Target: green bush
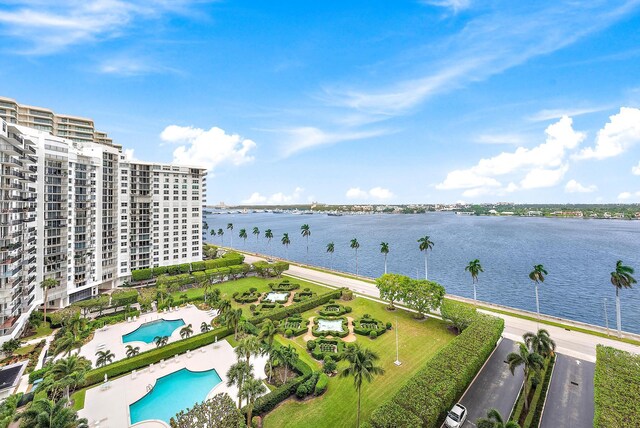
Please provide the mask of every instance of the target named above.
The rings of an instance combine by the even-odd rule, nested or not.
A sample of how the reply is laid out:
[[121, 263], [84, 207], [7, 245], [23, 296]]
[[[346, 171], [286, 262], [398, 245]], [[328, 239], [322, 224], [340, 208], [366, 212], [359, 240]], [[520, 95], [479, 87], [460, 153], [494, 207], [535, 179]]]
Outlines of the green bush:
[[319, 376], [319, 372], [314, 372], [311, 377], [298, 387], [296, 391], [296, 396], [299, 398], [303, 398], [308, 395], [314, 393], [315, 389]]
[[281, 320], [295, 314], [299, 314], [323, 304], [334, 298], [340, 294], [340, 290], [333, 290], [326, 293], [319, 295], [315, 298], [309, 299], [308, 300], [275, 310], [263, 313], [257, 316], [253, 317], [251, 321], [255, 324], [259, 324], [267, 318], [277, 321]]
[[191, 271], [194, 272], [199, 271], [203, 271], [206, 269], [205, 264], [203, 261], [199, 261], [195, 262], [192, 262], [191, 265]]
[[299, 376], [289, 381], [283, 385], [258, 398], [255, 402], [253, 411], [257, 414], [263, 414], [270, 411], [287, 398], [297, 391], [298, 387], [306, 381], [311, 375], [311, 373], [303, 376]]
[[353, 298], [353, 291], [349, 289], [344, 289], [342, 292], [341, 297], [343, 300], [348, 301], [352, 300]]
[[138, 297], [139, 295], [137, 290], [115, 290], [111, 295], [111, 302], [113, 307], [117, 307], [135, 304], [138, 302]]
[[293, 336], [293, 331], [290, 329], [286, 329], [285, 332], [285, 337], [290, 338]]
[[636, 355], [607, 346], [597, 345], [596, 354], [596, 362], [594, 380], [594, 402], [595, 406], [594, 427], [605, 427], [609, 428], [634, 427], [640, 426], [640, 408], [639, 404], [640, 394], [640, 355]]
[[152, 271], [153, 277], [157, 277], [161, 275], [163, 275], [167, 273], [167, 267], [165, 266], [159, 266], [161, 267], [156, 267], [152, 268]]
[[387, 330], [383, 322], [377, 319], [371, 318], [369, 314], [365, 314], [362, 318], [353, 321], [353, 331], [357, 334], [371, 337], [371, 331], [376, 333], [376, 337], [386, 332]]
[[191, 267], [190, 263], [183, 263], [185, 264], [180, 264], [179, 263], [178, 268], [181, 273], [188, 273], [191, 271]]
[[333, 303], [329, 303], [321, 308], [318, 313], [322, 316], [340, 316], [348, 313], [347, 308], [339, 304]]
[[[316, 337], [325, 336], [331, 336], [343, 338], [349, 334], [348, 326], [348, 322], [346, 317], [328, 317], [316, 318], [314, 320], [314, 325], [311, 331], [312, 335]], [[342, 331], [327, 331], [329, 330], [318, 331], [320, 319], [333, 320], [342, 320]]]
[[427, 428], [439, 427], [447, 412], [473, 379], [493, 350], [504, 329], [504, 321], [500, 318], [482, 314], [478, 314], [473, 323], [429, 360], [389, 401], [373, 411], [370, 421], [374, 428], [400, 427], [412, 427], [419, 426]]
[[271, 283], [269, 284], [270, 288], [274, 291], [290, 291], [295, 290], [300, 288], [299, 284], [295, 283], [290, 283], [289, 280], [284, 280], [278, 284]]
[[451, 323], [455, 327], [458, 332], [461, 332], [471, 324], [475, 318], [477, 312], [475, 308], [468, 304], [445, 299], [441, 306], [441, 314], [443, 319]]
[[179, 266], [177, 265], [169, 265], [171, 266], [167, 266], [167, 273], [170, 275], [175, 275], [179, 273]]
[[141, 269], [135, 270], [131, 272], [133, 281], [139, 281], [148, 280], [152, 278], [152, 270], [147, 268], [143, 269]]
[[391, 322], [387, 322], [386, 324], [386, 328], [387, 330], [391, 330], [392, 328], [392, 324]]
[[319, 396], [323, 394], [326, 390], [328, 386], [329, 378], [326, 373], [321, 373], [318, 377], [318, 378], [317, 382], [315, 386], [314, 395]]
[[372, 339], [376, 339], [378, 335], [376, 331], [375, 330], [371, 330], [369, 333], [369, 337]]

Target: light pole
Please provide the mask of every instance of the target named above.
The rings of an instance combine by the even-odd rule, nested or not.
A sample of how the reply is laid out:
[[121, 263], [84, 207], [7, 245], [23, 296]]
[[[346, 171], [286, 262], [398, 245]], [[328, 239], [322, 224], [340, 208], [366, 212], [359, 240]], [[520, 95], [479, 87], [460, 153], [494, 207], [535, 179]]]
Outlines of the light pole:
[[398, 336], [398, 321], [396, 316], [396, 318], [396, 361], [393, 363], [397, 366], [399, 366], [402, 364], [400, 360], [399, 359], [399, 355]]
[[610, 333], [609, 332], [608, 320], [607, 309], [607, 298], [605, 298], [603, 299], [604, 311], [605, 323], [607, 332], [607, 336], [609, 336]]

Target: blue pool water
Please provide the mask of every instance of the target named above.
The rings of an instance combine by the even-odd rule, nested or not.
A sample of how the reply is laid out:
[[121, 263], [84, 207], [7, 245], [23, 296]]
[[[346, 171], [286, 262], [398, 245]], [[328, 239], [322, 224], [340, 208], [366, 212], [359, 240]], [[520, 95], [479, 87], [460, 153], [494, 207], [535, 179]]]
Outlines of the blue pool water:
[[145, 323], [132, 332], [122, 336], [123, 343], [138, 341], [148, 343], [153, 343], [155, 337], [158, 336], [162, 337], [165, 336], [170, 336], [178, 328], [186, 324], [182, 319], [174, 320], [166, 320], [162, 319], [155, 321]]
[[129, 406], [130, 412], [131, 424], [152, 419], [158, 419], [169, 423], [170, 419], [181, 410], [191, 407], [196, 403], [205, 400], [207, 394], [222, 381], [215, 369], [201, 372], [193, 372], [186, 369], [182, 369], [158, 379], [153, 389], [139, 400]]

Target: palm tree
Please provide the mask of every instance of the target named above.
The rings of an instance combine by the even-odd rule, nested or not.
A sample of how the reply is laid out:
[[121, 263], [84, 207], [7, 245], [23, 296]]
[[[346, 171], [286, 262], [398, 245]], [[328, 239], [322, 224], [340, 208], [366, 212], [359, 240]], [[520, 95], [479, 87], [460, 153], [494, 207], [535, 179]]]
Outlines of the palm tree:
[[478, 281], [478, 276], [480, 272], [484, 272], [483, 268], [480, 263], [479, 259], [475, 259], [470, 261], [468, 265], [465, 267], [465, 271], [467, 271], [471, 274], [473, 286], [474, 294], [474, 301], [477, 306], [476, 285]]
[[555, 342], [551, 339], [548, 331], [544, 329], [539, 329], [536, 333], [528, 332], [523, 335], [523, 339], [525, 343], [529, 348], [533, 352], [537, 353], [542, 356], [546, 357], [552, 354], [556, 347]]
[[98, 367], [102, 367], [106, 365], [111, 363], [115, 357], [115, 356], [110, 350], [107, 350], [103, 351], [98, 351], [95, 355], [97, 356], [96, 365]]
[[32, 428], [88, 428], [88, 423], [86, 418], [79, 418], [75, 410], [71, 407], [67, 407], [67, 400], [64, 399], [54, 402], [45, 398], [41, 398], [34, 401], [27, 411], [21, 413], [21, 426], [26, 426]]
[[204, 230], [208, 230], [209, 228], [209, 226], [207, 222], [205, 221], [203, 221], [203, 226], [202, 226]]
[[217, 234], [215, 229], [211, 229], [210, 231], [210, 235], [213, 237], [215, 237]]
[[193, 331], [192, 324], [188, 324], [188, 325], [184, 327], [180, 330], [180, 334], [181, 338], [189, 338], [193, 333]]
[[227, 226], [227, 230], [230, 230], [231, 242], [230, 246], [233, 247], [233, 232], [232, 234], [233, 228], [234, 228], [233, 223], [228, 223]]
[[219, 228], [217, 232], [218, 236], [220, 236], [221, 240], [221, 245], [224, 245], [223, 237], [224, 235], [224, 230], [221, 228]]
[[253, 229], [252, 234], [256, 236], [256, 243], [258, 243], [259, 235], [260, 235], [260, 231], [258, 227], [253, 227]]
[[381, 242], [380, 247], [380, 251], [384, 256], [384, 273], [387, 274], [387, 258], [389, 251], [389, 244], [385, 242]]
[[268, 247], [270, 243], [272, 238], [274, 237], [273, 233], [271, 229], [266, 229], [264, 235], [265, 239], [266, 237], [268, 241]]
[[203, 321], [200, 327], [201, 333], [205, 333], [211, 330], [211, 326], [205, 321]]
[[333, 266], [333, 263], [332, 263], [335, 247], [333, 242], [331, 242], [327, 244], [326, 248], [326, 252], [330, 254], [330, 267], [332, 270]]
[[237, 358], [244, 357], [246, 362], [250, 364], [250, 357], [253, 355], [258, 355], [262, 349], [262, 345], [260, 340], [257, 336], [250, 335], [243, 338], [238, 344], [235, 349], [235, 353], [239, 357]]
[[428, 251], [433, 249], [434, 243], [429, 239], [431, 238], [427, 235], [418, 240], [420, 252], [424, 252], [425, 274], [425, 279], [428, 279], [428, 265], [427, 261], [428, 255]]
[[240, 398], [245, 398], [247, 401], [247, 426], [252, 426], [251, 424], [253, 407], [255, 402], [258, 397], [266, 392], [266, 388], [260, 380], [251, 377], [245, 380], [239, 393]]
[[167, 336], [156, 336], [153, 340], [157, 348], [159, 348], [166, 345], [168, 341], [169, 337]]
[[286, 257], [288, 260], [288, 246], [289, 246], [291, 242], [289, 238], [288, 233], [284, 233], [282, 239], [281, 238], [281, 243], [285, 246], [286, 250]]
[[278, 326], [275, 322], [268, 318], [263, 324], [258, 336], [259, 339], [265, 340], [267, 344], [269, 349], [271, 349], [273, 345], [274, 338], [278, 331]]
[[229, 300], [225, 299], [226, 300], [220, 300], [216, 306], [218, 310], [218, 315], [224, 317], [232, 308], [231, 303]]
[[476, 424], [476, 428], [521, 428], [517, 423], [513, 421], [509, 421], [505, 422], [504, 419], [498, 410], [493, 408], [488, 410], [487, 414], [487, 418], [481, 418], [477, 419]]
[[385, 371], [381, 366], [376, 365], [376, 361], [379, 360], [379, 356], [374, 352], [369, 349], [363, 348], [360, 344], [356, 343], [347, 348], [343, 358], [349, 362], [349, 366], [341, 372], [340, 377], [353, 377], [355, 386], [358, 396], [357, 419], [356, 427], [360, 427], [361, 386], [362, 387], [363, 379], [370, 383], [376, 375], [383, 375]]
[[75, 389], [80, 384], [84, 383], [84, 376], [90, 368], [90, 362], [83, 357], [71, 356], [68, 358], [59, 360], [55, 362], [51, 370], [55, 380], [62, 383], [65, 387], [65, 392], [64, 397], [68, 400], [70, 396], [71, 388]]
[[57, 287], [59, 283], [56, 279], [52, 278], [46, 278], [40, 283], [40, 287], [41, 287], [44, 293], [43, 299], [44, 309], [44, 313], [43, 317], [45, 325], [47, 325], [47, 319], [46, 319], [48, 299], [48, 291], [49, 289]]
[[237, 339], [238, 331], [238, 326], [242, 317], [242, 309], [240, 308], [236, 310], [231, 309], [227, 311], [224, 316], [224, 320], [227, 328], [234, 328], [234, 339], [238, 340]]
[[134, 347], [131, 345], [127, 345], [126, 348], [126, 354], [127, 358], [130, 358], [139, 354], [140, 348], [138, 347]]
[[512, 352], [507, 357], [507, 362], [512, 375], [514, 374], [516, 368], [522, 365], [524, 373], [524, 400], [525, 410], [528, 410], [529, 403], [528, 402], [528, 395], [529, 375], [530, 372], [540, 370], [544, 364], [544, 360], [542, 356], [534, 352], [530, 352], [526, 345], [522, 343], [519, 343], [519, 353]]
[[534, 265], [533, 270], [529, 275], [529, 278], [534, 282], [535, 288], [536, 299], [536, 303], [538, 318], [539, 320], [540, 316], [539, 302], [538, 293], [538, 284], [542, 282], [543, 283], [545, 279], [545, 275], [548, 275], [548, 272], [543, 268], [545, 267], [541, 264], [537, 265]]
[[68, 331], [61, 337], [55, 341], [55, 347], [53, 350], [53, 354], [56, 356], [62, 354], [69, 356], [74, 349], [80, 349], [83, 344], [83, 341], [74, 337], [73, 332]]
[[280, 347], [278, 348], [280, 351], [278, 360], [282, 363], [285, 369], [284, 379], [284, 383], [286, 383], [288, 376], [288, 369], [294, 365], [297, 360], [298, 360], [299, 356], [297, 352], [293, 346], [289, 344], [285, 347]]
[[246, 240], [248, 236], [247, 235], [246, 229], [242, 228], [239, 233], [239, 237], [243, 239], [244, 240], [244, 244], [246, 247]]
[[242, 408], [241, 403], [242, 397], [240, 393], [242, 389], [243, 384], [246, 379], [253, 376], [253, 367], [245, 361], [238, 361], [230, 367], [227, 373], [227, 387], [232, 387], [230, 386], [236, 385], [238, 389], [238, 408]]
[[353, 238], [350, 242], [350, 248], [354, 249], [355, 251], [356, 271], [356, 275], [358, 275], [358, 250], [360, 246], [360, 245], [356, 238]]
[[310, 228], [308, 224], [303, 224], [301, 227], [301, 235], [306, 238], [306, 251], [307, 259], [308, 261], [308, 257], [309, 253], [308, 254], [309, 246], [309, 238], [311, 234], [311, 232]]
[[616, 267], [614, 272], [611, 272], [611, 282], [616, 289], [616, 310], [617, 324], [618, 336], [621, 336], [621, 317], [620, 304], [619, 291], [623, 288], [632, 288], [632, 285], [637, 283], [636, 279], [632, 276], [634, 273], [634, 269], [628, 266], [623, 265], [623, 261], [619, 260], [616, 263]]

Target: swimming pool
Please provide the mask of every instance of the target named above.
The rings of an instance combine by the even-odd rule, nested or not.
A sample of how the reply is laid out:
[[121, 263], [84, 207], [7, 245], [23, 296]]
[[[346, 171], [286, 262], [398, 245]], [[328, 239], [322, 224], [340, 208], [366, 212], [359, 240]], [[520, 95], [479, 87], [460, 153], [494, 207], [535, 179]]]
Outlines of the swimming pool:
[[171, 418], [181, 410], [191, 407], [196, 403], [205, 400], [209, 392], [217, 385], [221, 383], [221, 379], [215, 369], [199, 372], [192, 372], [185, 368], [160, 378], [156, 382], [152, 390], [140, 399], [129, 406], [131, 425], [145, 420], [156, 419], [164, 421], [168, 424]]
[[162, 319], [142, 324], [134, 331], [122, 336], [123, 343], [138, 341], [148, 343], [153, 343], [155, 336], [170, 336], [174, 331], [185, 324], [184, 319], [172, 320], [166, 320]]

